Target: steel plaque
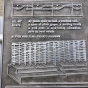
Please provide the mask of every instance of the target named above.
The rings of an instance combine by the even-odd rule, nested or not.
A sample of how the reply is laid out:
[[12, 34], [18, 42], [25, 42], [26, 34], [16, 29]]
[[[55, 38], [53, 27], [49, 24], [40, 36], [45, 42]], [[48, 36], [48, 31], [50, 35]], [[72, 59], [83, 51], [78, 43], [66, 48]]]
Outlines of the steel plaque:
[[65, 87], [63, 88], [72, 87], [87, 87], [88, 85], [88, 0], [36, 0], [5, 0], [4, 3], [4, 30], [3, 51], [2, 82], [2, 88], [15, 88], [22, 87], [20, 88], [37, 87], [41, 87], [39, 88], [48, 87]]

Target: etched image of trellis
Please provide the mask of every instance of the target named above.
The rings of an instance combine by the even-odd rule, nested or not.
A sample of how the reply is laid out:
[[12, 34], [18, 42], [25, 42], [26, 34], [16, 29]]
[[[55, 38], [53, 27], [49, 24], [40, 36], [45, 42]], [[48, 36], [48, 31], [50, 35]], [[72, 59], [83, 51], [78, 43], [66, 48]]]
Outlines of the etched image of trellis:
[[86, 41], [84, 40], [72, 40], [68, 41], [54, 41], [38, 42], [18, 42], [12, 43], [12, 61], [11, 59], [12, 64], [19, 64], [19, 65], [23, 63], [23, 64], [27, 65], [26, 64], [32, 65], [35, 64], [33, 65], [40, 64], [44, 64], [51, 63], [55, 65], [58, 63], [56, 62], [67, 62], [65, 61], [72, 62], [78, 62], [76, 61], [81, 62], [79, 61], [84, 62], [86, 62]]

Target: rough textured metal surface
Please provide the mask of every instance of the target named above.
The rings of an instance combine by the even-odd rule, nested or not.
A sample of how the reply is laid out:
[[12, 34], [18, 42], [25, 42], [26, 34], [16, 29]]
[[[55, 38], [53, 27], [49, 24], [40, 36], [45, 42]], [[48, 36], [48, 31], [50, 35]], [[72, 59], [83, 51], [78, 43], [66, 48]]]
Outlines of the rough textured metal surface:
[[0, 16], [3, 16], [4, 9], [3, 6], [4, 8], [4, 3], [3, 2], [5, 1], [1, 0], [0, 1]]
[[[34, 8], [32, 8], [32, 12], [29, 11], [31, 7], [30, 7], [28, 3], [32, 3], [32, 5], [34, 5], [33, 3], [43, 3], [43, 1], [42, 0], [38, 1], [34, 0], [33, 1], [27, 0], [5, 0], [5, 13], [4, 18], [5, 16], [4, 27], [4, 37], [3, 63], [2, 82], [2, 88], [4, 88], [9, 85], [12, 86], [38, 86], [61, 86], [59, 85], [66, 86], [88, 86], [88, 60], [87, 61], [88, 54], [85, 53], [88, 51], [88, 10], [87, 12], [88, 6], [88, 0], [56, 0], [54, 1], [56, 2], [52, 3], [53, 1], [52, 0], [46, 1], [44, 1], [44, 3], [48, 3], [49, 2], [50, 4], [45, 6], [45, 4], [40, 6], [37, 5], [39, 9], [39, 11], [34, 10]], [[19, 42], [23, 45], [21, 46], [26, 46], [27, 41], [28, 42], [30, 42], [34, 43], [32, 46], [32, 52], [33, 59], [36, 59], [35, 54], [36, 53], [38, 53], [41, 47], [39, 45], [38, 47], [38, 51], [36, 52], [35, 51], [36, 48], [35, 45], [37, 42], [40, 43], [44, 41], [44, 43], [51, 41], [55, 41], [59, 42], [62, 41], [61, 48], [60, 52], [63, 58], [67, 57], [66, 58], [70, 57], [67, 54], [68, 52], [64, 52], [65, 48], [65, 43], [62, 43], [65, 41], [73, 41], [73, 40], [77, 41], [76, 46], [77, 46], [76, 48], [74, 44], [70, 46], [71, 48], [67, 50], [67, 51], [71, 50], [72, 54], [75, 53], [75, 52], [77, 48], [77, 53], [73, 55], [72, 57], [75, 55], [77, 56], [73, 61], [69, 63], [69, 61], [63, 61], [58, 64], [59, 69], [56, 69], [56, 60], [54, 59], [54, 66], [51, 62], [47, 67], [46, 62], [46, 59], [43, 60], [45, 60], [43, 65], [42, 63], [34, 66], [34, 65], [26, 64], [26, 55], [25, 52], [20, 53], [22, 54], [17, 55], [19, 52], [15, 55], [18, 61], [23, 61], [25, 64], [15, 63], [15, 66], [12, 59], [14, 55], [13, 56], [14, 49], [13, 49], [10, 47]], [[66, 7], [64, 11], [64, 8], [63, 11], [59, 13], [57, 13], [58, 11], [55, 12], [55, 14], [59, 14], [61, 13], [61, 15], [55, 16], [53, 13], [54, 10], [51, 11], [50, 9], [54, 9], [55, 8], [51, 8], [51, 5], [57, 2], [58, 2], [61, 8]], [[67, 7], [72, 6], [73, 9], [73, 3], [77, 4], [76, 5], [76, 12], [73, 14], [75, 15], [68, 15], [69, 11]], [[85, 50], [82, 52], [84, 56], [82, 56], [83, 59], [80, 63], [79, 52], [79, 46], [83, 48]], [[53, 49], [54, 51], [53, 53], [51, 52], [53, 54], [53, 58], [51, 59], [56, 58], [56, 56], [57, 56], [55, 52], [56, 52], [55, 44], [53, 44]], [[83, 43], [79, 45], [79, 40], [82, 41], [86, 40], [86, 44], [85, 44], [82, 46], [81, 46]], [[16, 9], [15, 16], [13, 16], [13, 7], [17, 8]], [[45, 8], [50, 8], [46, 11], [45, 12], [43, 8], [41, 11], [41, 6], [43, 6]], [[13, 5], [13, 3], [26, 3], [26, 6], [25, 4], [17, 5]], [[18, 47], [19, 43], [16, 48], [17, 50], [20, 49], [26, 49], [25, 47], [23, 48]], [[23, 58], [19, 58], [21, 55], [25, 57]], [[40, 59], [39, 56], [41, 54], [38, 54], [38, 60]], [[29, 18], [28, 14], [30, 15], [31, 12], [32, 14]], [[48, 49], [52, 44], [47, 47], [47, 49]], [[76, 58], [79, 58], [76, 63]], [[71, 11], [74, 10], [70, 8], [70, 12]], [[35, 15], [33, 17], [33, 13], [33, 11]], [[50, 48], [51, 50], [49, 51], [52, 51], [52, 47]], [[76, 74], [74, 76], [74, 70]], [[64, 29], [62, 30], [57, 30], [59, 29]], [[71, 3], [72, 4], [67, 4], [67, 3]], [[45, 15], [49, 15], [50, 16], [45, 16]], [[65, 53], [66, 53], [67, 56], [65, 56]], [[19, 9], [20, 7], [21, 9], [20, 11]], [[66, 47], [68, 47], [69, 48], [67, 44]], [[19, 11], [17, 11], [18, 8]], [[39, 16], [42, 15], [44, 16]], [[63, 15], [65, 16], [60, 16]], [[58, 23], [58, 28], [57, 26]], [[37, 27], [35, 26], [38, 25]], [[28, 56], [29, 52], [27, 55]], [[49, 71], [48, 73], [46, 72]], [[59, 73], [60, 75], [57, 74]], [[64, 74], [67, 73], [66, 75]], [[64, 6], [63, 4], [64, 2]], [[81, 3], [81, 7], [80, 6]], [[24, 45], [23, 43], [24, 41]]]

